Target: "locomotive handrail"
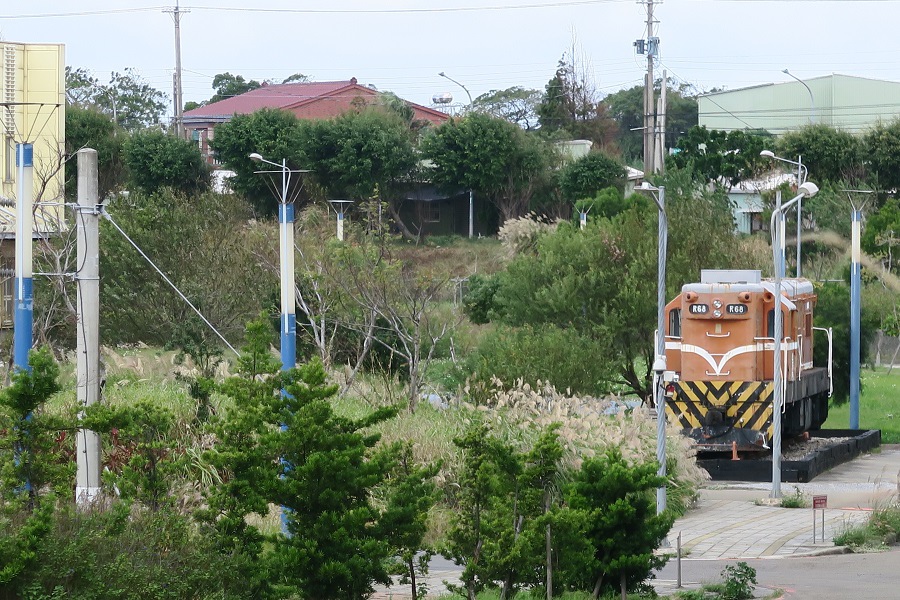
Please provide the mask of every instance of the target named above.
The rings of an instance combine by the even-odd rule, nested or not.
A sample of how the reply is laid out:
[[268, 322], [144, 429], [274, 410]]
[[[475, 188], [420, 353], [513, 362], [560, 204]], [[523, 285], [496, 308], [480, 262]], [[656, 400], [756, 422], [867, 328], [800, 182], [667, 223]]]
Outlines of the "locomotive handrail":
[[716, 334], [708, 332], [705, 332], [706, 336], [716, 338], [725, 338], [730, 337], [731, 333], [732, 332], [728, 332], [723, 334]]
[[833, 338], [832, 340], [833, 332], [832, 328], [813, 327], [813, 330], [817, 330], [824, 331], [828, 338], [828, 363], [829, 387], [829, 398], [831, 398], [833, 394]]
[[730, 375], [730, 370], [725, 372], [719, 373], [711, 372], [707, 370], [706, 373], [707, 376], [726, 376]]

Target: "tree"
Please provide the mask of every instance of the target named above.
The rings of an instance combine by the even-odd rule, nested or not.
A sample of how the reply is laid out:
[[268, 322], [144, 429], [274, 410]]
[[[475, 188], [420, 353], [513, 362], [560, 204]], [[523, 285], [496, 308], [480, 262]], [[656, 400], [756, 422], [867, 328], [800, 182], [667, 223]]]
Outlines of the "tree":
[[[210, 98], [207, 104], [209, 104], [245, 93], [252, 90], [260, 88], [262, 84], [255, 80], [246, 81], [242, 75], [233, 75], [229, 72], [214, 75], [212, 85], [216, 93]], [[286, 79], [284, 83], [289, 83]]]
[[865, 179], [865, 173], [861, 154], [862, 144], [860, 140], [848, 132], [840, 130], [825, 124], [806, 125], [795, 131], [788, 132], [778, 140], [777, 150], [780, 155], [793, 160], [796, 156], [802, 156], [803, 164], [807, 167], [810, 178], [818, 183], [826, 182], [855, 181]]
[[585, 156], [564, 166], [559, 174], [559, 186], [564, 200], [570, 203], [595, 196], [602, 190], [609, 187], [622, 188], [627, 174], [623, 164], [601, 152], [591, 152]]
[[[279, 594], [326, 599], [364, 599], [372, 593], [374, 583], [389, 584], [387, 562], [401, 541], [382, 528], [382, 519], [392, 508], [376, 506], [372, 491], [384, 483], [397, 464], [398, 447], [375, 448], [380, 438], [371, 429], [396, 414], [396, 408], [382, 408], [356, 420], [335, 415], [330, 402], [338, 387], [327, 383], [324, 370], [318, 361], [281, 373], [269, 349], [272, 331], [264, 314], [247, 327], [247, 345], [239, 362], [240, 376], [228, 380], [222, 390], [234, 399], [236, 409], [215, 424], [218, 444], [206, 454], [209, 461], [223, 474], [223, 484], [210, 491], [204, 516], [220, 533], [223, 551], [244, 547], [257, 561], [247, 573], [261, 590], [270, 587]], [[269, 502], [282, 506], [286, 534], [263, 535], [245, 520], [249, 513], [266, 514]], [[428, 493], [427, 486], [409, 490], [404, 503], [417, 505], [416, 495]], [[393, 520], [392, 533], [407, 532], [406, 524]], [[420, 511], [414, 510], [400, 521], [415, 517]], [[400, 517], [402, 511], [393, 511], [393, 517]], [[268, 578], [267, 571], [281, 575]]]
[[287, 77], [281, 82], [282, 84], [297, 83], [303, 83], [311, 81], [308, 76], [298, 72], [291, 75]]
[[[817, 300], [815, 308], [815, 322], [817, 327], [831, 328], [833, 332], [832, 352], [833, 370], [833, 392], [832, 401], [837, 404], [848, 402], [850, 389], [850, 293], [849, 286], [843, 283], [828, 283], [817, 286]], [[862, 311], [860, 326], [860, 362], [865, 364], [878, 326], [877, 318], [871, 311]], [[818, 338], [814, 348], [814, 364], [819, 365], [828, 365], [828, 345], [825, 338]]]
[[607, 114], [606, 106], [601, 103], [599, 94], [585, 67], [583, 58], [579, 60], [574, 49], [560, 59], [556, 73], [546, 86], [541, 104], [536, 108], [542, 132], [551, 134], [559, 132], [576, 139], [588, 139], [593, 141], [597, 148], [606, 148], [613, 140], [616, 125]]
[[[270, 239], [248, 222], [252, 216], [246, 203], [234, 195], [217, 195], [209, 192], [190, 197], [166, 189], [150, 196], [137, 192], [110, 201], [106, 207], [113, 219], [216, 327], [227, 338], [240, 336], [247, 319], [258, 313], [270, 293], [276, 289], [278, 279], [258, 266], [257, 250], [275, 244], [275, 231]], [[163, 346], [170, 342], [194, 313], [107, 219], [101, 222], [101, 262], [104, 274], [100, 292], [104, 313], [102, 328], [103, 339], [112, 344], [142, 342]], [[202, 329], [207, 340], [218, 340], [210, 330]]]
[[129, 131], [133, 131], [153, 125], [158, 125], [167, 107], [165, 94], [149, 85], [135, 69], [127, 68], [122, 72], [112, 72], [109, 83], [104, 85], [86, 69], [66, 67], [67, 104], [84, 108], [92, 107], [112, 117], [116, 124]]
[[[626, 161], [641, 160], [643, 149], [644, 86], [635, 86], [607, 95], [602, 102], [607, 108], [608, 114], [619, 124], [615, 140], [618, 147]], [[687, 95], [688, 85], [683, 85], [677, 88], [668, 87], [666, 99], [667, 104], [666, 125], [666, 147], [678, 147], [680, 138], [693, 127], [698, 124], [698, 106], [696, 98]], [[661, 79], [655, 82], [656, 97], [658, 98], [661, 90]]]
[[472, 106], [475, 110], [487, 113], [494, 117], [506, 120], [519, 126], [526, 131], [532, 131], [537, 129], [539, 124], [537, 110], [542, 98], [542, 93], [537, 90], [527, 89], [520, 86], [515, 86], [502, 90], [491, 90], [475, 98]]
[[[218, 126], [211, 145], [223, 166], [234, 171], [235, 175], [230, 181], [233, 190], [245, 196], [253, 207], [263, 216], [276, 215], [280, 192], [280, 173], [276, 176], [277, 183], [275, 192], [270, 187], [272, 180], [254, 172], [259, 170], [258, 164], [249, 159], [250, 153], [258, 153], [270, 160], [280, 163], [285, 158], [289, 168], [297, 169], [302, 167], [296, 146], [297, 118], [290, 112], [272, 109], [263, 109], [249, 114], [236, 115], [229, 121]], [[294, 174], [291, 181], [296, 185], [288, 192], [293, 196], [302, 180], [302, 175]]]
[[538, 138], [528, 135], [517, 126], [485, 114], [473, 113], [462, 118], [445, 123], [425, 137], [421, 146], [423, 156], [434, 163], [429, 175], [436, 184], [452, 189], [472, 189], [488, 198], [497, 208], [503, 221], [521, 216], [526, 212], [533, 194], [547, 174], [551, 158], [550, 151]]
[[896, 271], [900, 266], [900, 261], [894, 261], [894, 246], [900, 238], [900, 199], [891, 198], [879, 209], [869, 216], [861, 239], [861, 245], [865, 252], [874, 257], [881, 257], [886, 268]]
[[657, 515], [652, 490], [666, 485], [665, 479], [656, 475], [657, 465], [652, 463], [631, 466], [625, 461], [618, 450], [612, 450], [602, 457], [585, 460], [566, 496], [572, 510], [584, 511], [588, 537], [593, 547], [594, 561], [585, 577], [592, 580], [593, 596], [595, 600], [602, 594], [620, 588], [623, 597], [638, 584], [646, 580], [652, 570], [660, 568], [667, 558], [654, 556], [654, 552], [668, 533], [675, 517], [667, 512]]
[[[89, 147], [98, 151], [98, 194], [101, 200], [124, 185], [126, 175], [122, 155], [122, 144], [126, 137], [110, 117], [94, 107], [85, 108], [78, 105], [73, 105], [66, 108], [66, 154], [73, 158], [79, 149]], [[77, 160], [73, 159], [65, 163], [65, 186], [67, 199], [74, 199], [77, 194]]]
[[[657, 236], [654, 224], [657, 214], [656, 207], [643, 202], [611, 219], [594, 219], [583, 232], [568, 223], [562, 223], [554, 232], [538, 237], [536, 254], [519, 254], [500, 275], [499, 288], [494, 295], [493, 317], [513, 327], [546, 325], [575, 331], [593, 341], [599, 349], [591, 356], [602, 357], [615, 379], [599, 382], [611, 390], [613, 385], [626, 385], [641, 397], [648, 397], [650, 392], [653, 339], [656, 317]], [[665, 180], [669, 235], [667, 274], [668, 297], [673, 297], [685, 282], [697, 281], [701, 268], [738, 268], [744, 259], [734, 241], [734, 222], [727, 198], [722, 192], [699, 189], [684, 172], [671, 171]]]
[[770, 165], [760, 154], [772, 140], [772, 136], [739, 131], [710, 130], [703, 126], [694, 126], [678, 141], [677, 152], [668, 158], [671, 165], [677, 168], [690, 170], [702, 182], [718, 181], [731, 186], [751, 177]]
[[863, 137], [863, 146], [871, 175], [877, 183], [878, 188], [885, 190], [897, 189], [900, 185], [900, 118], [888, 123], [879, 122]]
[[160, 131], [149, 130], [133, 133], [125, 142], [123, 146], [124, 161], [128, 169], [129, 184], [132, 189], [152, 194], [166, 187], [185, 193], [198, 193], [208, 189], [210, 172], [195, 143]]

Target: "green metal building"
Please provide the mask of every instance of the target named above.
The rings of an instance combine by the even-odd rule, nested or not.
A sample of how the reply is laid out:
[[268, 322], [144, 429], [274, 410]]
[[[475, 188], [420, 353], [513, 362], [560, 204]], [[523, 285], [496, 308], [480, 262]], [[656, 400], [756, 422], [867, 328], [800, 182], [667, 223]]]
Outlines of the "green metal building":
[[799, 81], [795, 80], [707, 94], [699, 97], [699, 125], [712, 129], [725, 130], [763, 129], [777, 135], [813, 123], [821, 123], [856, 134], [864, 133], [879, 121], [889, 122], [900, 117], [900, 82], [833, 74]]

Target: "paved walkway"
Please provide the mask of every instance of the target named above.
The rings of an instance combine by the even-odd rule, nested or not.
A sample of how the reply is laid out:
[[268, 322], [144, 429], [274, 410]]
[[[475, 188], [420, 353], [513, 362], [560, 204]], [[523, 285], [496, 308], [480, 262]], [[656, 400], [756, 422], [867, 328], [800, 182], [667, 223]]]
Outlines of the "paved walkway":
[[[900, 495], [900, 445], [884, 446], [880, 452], [863, 456], [819, 476], [813, 482], [800, 484], [782, 484], [782, 496], [790, 496], [798, 489], [808, 502], [813, 495], [827, 495], [828, 503], [825, 512], [825, 532], [822, 540], [822, 511], [816, 511], [816, 538], [813, 542], [813, 512], [811, 508], [792, 509], [766, 505], [772, 484], [733, 482], [711, 482], [701, 491], [697, 504], [674, 524], [669, 537], [673, 553], [680, 533], [684, 563], [697, 560], [722, 560], [722, 565], [752, 558], [778, 558], [824, 553], [834, 550], [833, 537], [852, 524], [864, 522], [872, 508], [894, 500]], [[457, 583], [461, 568], [438, 556], [432, 563], [427, 583], [431, 596], [447, 593], [443, 581]], [[375, 597], [379, 599], [411, 597], [409, 586], [397, 586], [386, 590], [379, 590]], [[669, 595], [675, 591], [675, 580], [654, 580], [654, 586], [661, 595]], [[757, 594], [765, 597], [770, 591], [759, 587]], [[700, 586], [699, 581], [684, 584], [688, 588]], [[689, 574], [690, 568], [685, 566], [684, 573]]]

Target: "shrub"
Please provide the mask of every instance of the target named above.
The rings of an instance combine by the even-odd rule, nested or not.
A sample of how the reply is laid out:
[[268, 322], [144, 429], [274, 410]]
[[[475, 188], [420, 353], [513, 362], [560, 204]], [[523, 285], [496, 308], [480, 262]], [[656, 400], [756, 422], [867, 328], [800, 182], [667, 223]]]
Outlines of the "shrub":
[[745, 562], [740, 562], [736, 565], [727, 565], [723, 570], [721, 574], [723, 581], [723, 589], [721, 595], [723, 600], [745, 600], [753, 598], [754, 587], [757, 583], [756, 576], [756, 571]]
[[799, 487], [795, 487], [792, 494], [782, 497], [781, 502], [781, 507], [786, 508], [803, 508], [808, 506], [808, 503], [804, 494]]
[[600, 349], [592, 339], [572, 329], [566, 329], [549, 325], [527, 326], [519, 328], [502, 326], [484, 337], [476, 352], [467, 357], [465, 368], [473, 374], [473, 382], [487, 383], [494, 377], [508, 384], [520, 380], [535, 387], [539, 381], [551, 384], [558, 389], [569, 389], [572, 393], [594, 395], [602, 393], [608, 387], [604, 384], [610, 377], [609, 364], [600, 358]]

